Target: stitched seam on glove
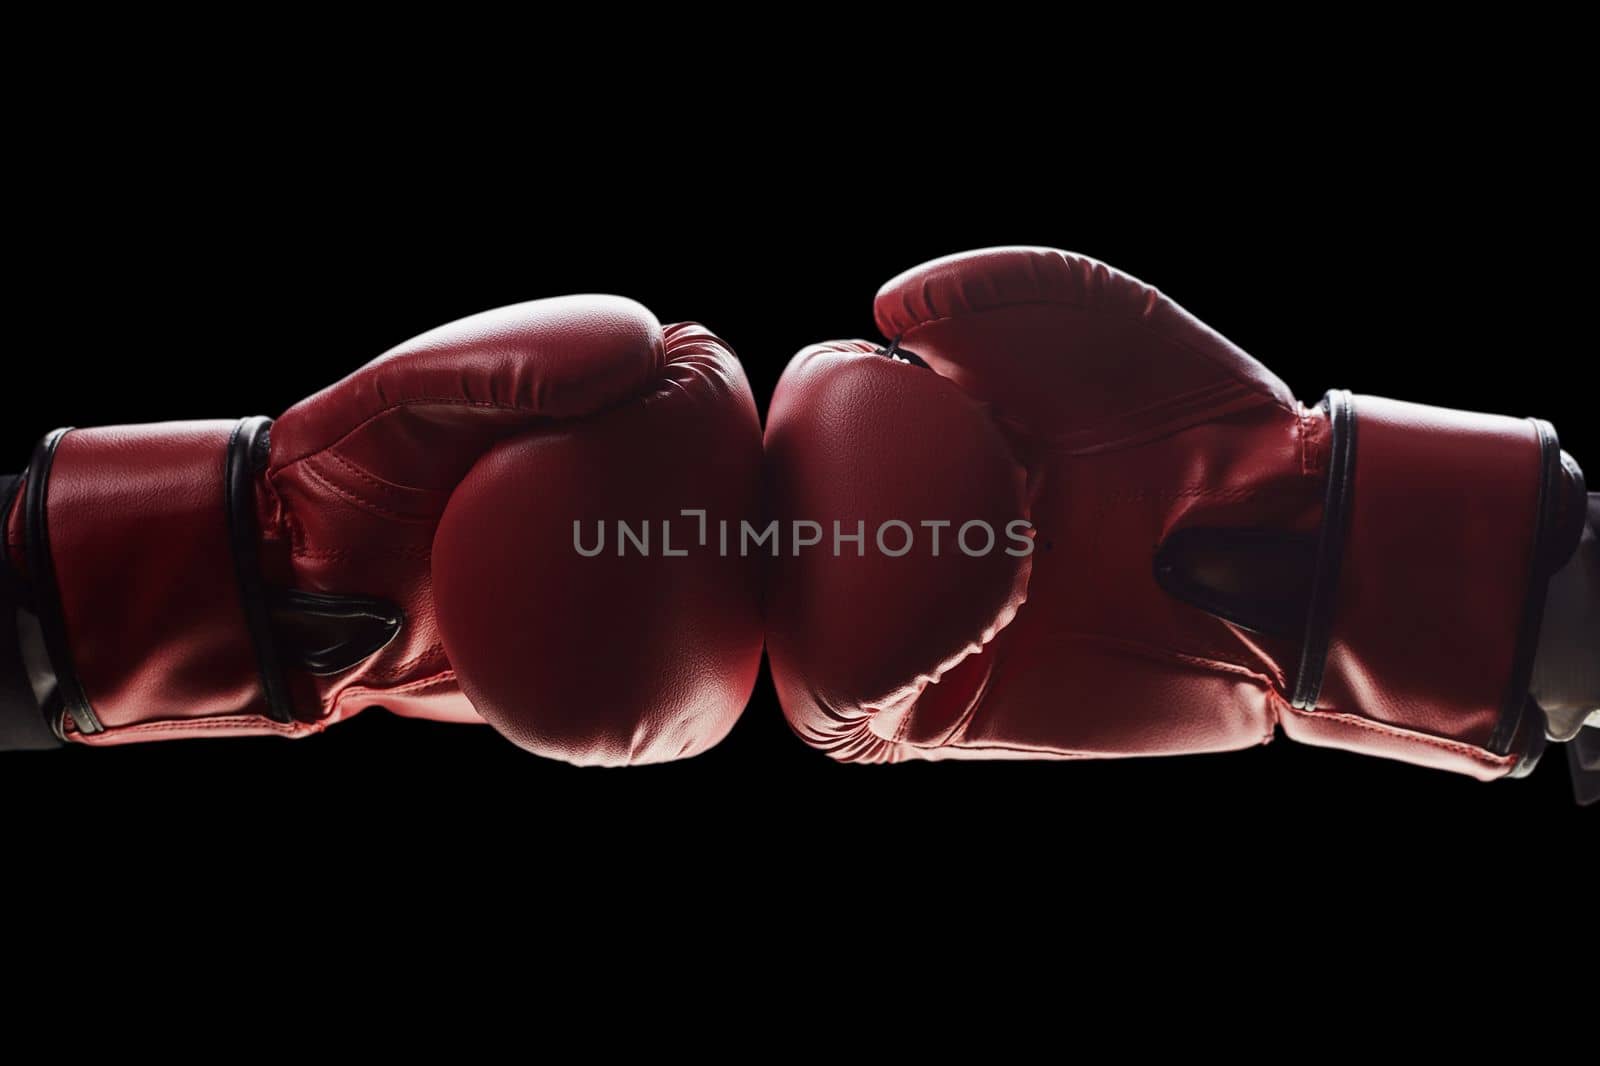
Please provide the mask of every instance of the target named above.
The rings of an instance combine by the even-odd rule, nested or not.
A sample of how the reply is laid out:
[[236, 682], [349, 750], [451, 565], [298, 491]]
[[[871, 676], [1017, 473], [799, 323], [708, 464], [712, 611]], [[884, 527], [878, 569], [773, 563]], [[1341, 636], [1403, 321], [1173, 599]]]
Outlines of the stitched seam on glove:
[[[978, 708], [987, 696], [998, 663], [991, 661], [987, 666], [982, 683], [977, 687], [963, 712], [939, 742], [939, 746], [961, 746], [958, 738], [964, 736], [968, 727], [975, 720]], [[997, 653], [993, 658], [999, 658]]]
[[[397, 678], [404, 675], [420, 664], [434, 658], [441, 658], [448, 664], [442, 643], [435, 642], [411, 658], [394, 666], [387, 672], [390, 677]], [[395, 691], [386, 687], [385, 691]]]
[[449, 496], [447, 491], [405, 485], [385, 480], [365, 469], [346, 457], [339, 454], [337, 450], [330, 448], [323, 451], [320, 456], [333, 461], [342, 467], [358, 480], [365, 483], [380, 493], [391, 493], [402, 497], [415, 496], [427, 501], [430, 506], [440, 503]]
[[[1121, 429], [1136, 442], [1140, 443], [1179, 431], [1218, 415], [1228, 413], [1224, 401], [1240, 396], [1241, 384], [1235, 381], [1219, 381], [1136, 408], [1125, 409], [1102, 421], [1044, 438], [1066, 448], [1071, 438], [1103, 435], [1107, 429]], [[1122, 442], [1114, 438], [1103, 443], [1099, 442], [1083, 447], [1090, 452], [1111, 449]], [[1169, 427], [1160, 421], [1160, 417], [1172, 418], [1180, 415], [1186, 419], [1182, 424]], [[1259, 397], [1259, 390], [1245, 389], [1245, 393], [1253, 397]], [[1210, 407], [1203, 406], [1203, 401], [1214, 399], [1218, 402]]]
[[[923, 320], [903, 331], [900, 338], [907, 341], [915, 331], [939, 322], [970, 318], [1008, 311], [1017, 307], [1030, 306], [1052, 306], [1094, 313], [1138, 328], [1164, 344], [1181, 349], [1213, 365], [1250, 390], [1269, 398], [1274, 405], [1294, 414], [1293, 407], [1265, 386], [1241, 374], [1222, 359], [1153, 327], [1142, 319], [1115, 314], [1099, 308], [1091, 309], [1081, 305], [1052, 300], [1030, 300], [1006, 304], [982, 310], [942, 316]], [[915, 344], [907, 343], [906, 347], [915, 348]]]
[[402, 523], [413, 524], [429, 524], [437, 521], [438, 515], [408, 515], [393, 510], [359, 496], [335, 484], [309, 461], [302, 464], [301, 469], [303, 473], [353, 506], [387, 519]]
[[1302, 710], [1286, 704], [1286, 709], [1297, 717], [1332, 721], [1379, 733], [1400, 740], [1417, 743], [1468, 756], [1486, 764], [1498, 767], [1510, 766], [1520, 756], [1514, 755], [1498, 756], [1478, 746], [1425, 734], [1343, 712], [1312, 710]]
[[306, 733], [320, 731], [322, 723], [301, 721], [282, 723], [262, 716], [250, 715], [230, 715], [195, 719], [170, 719], [119, 726], [112, 726], [86, 739], [91, 742], [114, 736], [150, 732], [183, 731], [202, 729], [228, 729], [249, 728], [287, 735], [302, 735]]
[[1102, 633], [1074, 630], [1053, 630], [1048, 634], [1051, 639], [1065, 639], [1110, 647], [1160, 661], [1172, 661], [1245, 678], [1257, 682], [1269, 691], [1274, 691], [1274, 682], [1269, 676], [1250, 666], [1154, 645]]
[[414, 398], [391, 403], [372, 413], [355, 425], [350, 427], [335, 440], [278, 462], [271, 467], [271, 472], [275, 473], [295, 464], [336, 447], [356, 432], [364, 428], [372, 422], [395, 411], [416, 406], [438, 406], [471, 407], [494, 411], [501, 411], [526, 414], [530, 419], [540, 417], [537, 410], [526, 406], [488, 401], [469, 400], [456, 398]]
[[[999, 744], [953, 744], [933, 746], [920, 745], [912, 742], [903, 742], [899, 746], [915, 751], [939, 750], [943, 748], [965, 751], [978, 751], [1001, 752], [1022, 755], [1048, 755], [1052, 757], [1067, 760], [1083, 760], [1113, 757], [1098, 753], [1083, 752], [1070, 749], [1060, 749], [1048, 747], [1030, 748], [1022, 748]], [[1131, 754], [1126, 757], [1138, 757]]]
[[456, 674], [452, 667], [435, 675], [392, 687], [375, 688], [362, 685], [353, 685], [341, 691], [331, 700], [334, 710], [331, 716], [343, 717], [343, 705], [347, 700], [357, 697], [375, 696], [381, 701], [383, 697], [398, 694], [412, 694], [434, 686], [453, 685], [456, 681]]
[[415, 548], [404, 546], [383, 546], [385, 547], [359, 550], [341, 549], [322, 549], [296, 548], [293, 553], [298, 557], [328, 559], [391, 557], [423, 562], [429, 562], [432, 556], [431, 548]]

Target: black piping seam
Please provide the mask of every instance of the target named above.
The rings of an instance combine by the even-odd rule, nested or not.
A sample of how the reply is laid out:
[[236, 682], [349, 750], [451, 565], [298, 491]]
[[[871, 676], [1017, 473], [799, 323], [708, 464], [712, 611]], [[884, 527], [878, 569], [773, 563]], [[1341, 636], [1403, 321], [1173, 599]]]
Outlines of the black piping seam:
[[[59, 586], [49, 546], [47, 510], [47, 489], [53, 460], [60, 443], [70, 431], [69, 427], [53, 431], [37, 444], [29, 464], [24, 502], [25, 550], [35, 610], [64, 709], [80, 733], [87, 735], [103, 732], [103, 727], [90, 705], [72, 661], [61, 603]], [[56, 733], [65, 740], [63, 724], [59, 721], [51, 724]]]
[[1330, 422], [1330, 457], [1323, 516], [1298, 670], [1291, 703], [1300, 710], [1315, 709], [1323, 682], [1350, 515], [1355, 465], [1356, 422], [1351, 395], [1347, 390], [1330, 390], [1322, 400]]
[[[1157, 548], [1152, 563], [1154, 580], [1167, 594], [1180, 601], [1248, 631], [1281, 637], [1295, 637], [1300, 621], [1291, 610], [1276, 611], [1272, 603], [1230, 594], [1203, 584], [1181, 569], [1177, 562], [1187, 544], [1200, 539], [1230, 540], [1238, 545], [1252, 544], [1290, 546], [1305, 544], [1310, 539], [1298, 534], [1252, 528], [1191, 527], [1176, 531]], [[1316, 549], [1307, 544], [1308, 556]]]
[[[1537, 765], [1548, 745], [1545, 729], [1545, 719], [1542, 711], [1521, 714], [1519, 726], [1509, 745], [1511, 751], [1519, 753], [1517, 760], [1507, 775], [1508, 779], [1519, 779], [1528, 776]], [[1527, 703], [1533, 703], [1532, 696], [1527, 696]]]
[[896, 336], [890, 343], [887, 348], [879, 348], [876, 353], [885, 356], [892, 360], [906, 363], [924, 369], [931, 369], [925, 361], [914, 352], [900, 347], [900, 337]]
[[242, 419], [235, 427], [228, 443], [225, 472], [226, 514], [241, 605], [255, 654], [261, 688], [267, 707], [268, 718], [286, 724], [294, 721], [292, 700], [272, 633], [258, 550], [259, 533], [254, 498], [255, 458], [263, 449], [273, 420], [258, 416]]
[[1509, 754], [1521, 730], [1520, 726], [1530, 699], [1529, 690], [1550, 575], [1560, 566], [1552, 541], [1558, 532], [1557, 513], [1560, 503], [1561, 453], [1553, 427], [1546, 420], [1530, 419], [1537, 434], [1541, 451], [1541, 473], [1526, 591], [1517, 637], [1511, 673], [1502, 701], [1501, 714], [1486, 746], [1495, 755]]
[[269, 594], [270, 607], [302, 616], [364, 621], [378, 623], [377, 630], [368, 634], [366, 641], [341, 640], [329, 645], [296, 648], [293, 640], [289, 640], [289, 652], [296, 665], [314, 676], [331, 676], [342, 672], [369, 658], [389, 645], [404, 627], [404, 613], [398, 606], [380, 599], [322, 594], [295, 589], [275, 590]]

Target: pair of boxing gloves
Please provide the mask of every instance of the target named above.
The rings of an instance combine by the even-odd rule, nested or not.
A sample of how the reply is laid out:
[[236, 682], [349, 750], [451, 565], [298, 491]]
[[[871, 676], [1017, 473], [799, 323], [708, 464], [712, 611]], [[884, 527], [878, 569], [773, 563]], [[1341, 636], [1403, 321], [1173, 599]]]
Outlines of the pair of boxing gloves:
[[1558, 690], [1592, 684], [1595, 502], [1549, 424], [1333, 392], [1308, 408], [1263, 366], [1149, 286], [1084, 256], [1040, 248], [1003, 248], [945, 257], [889, 281], [874, 308], [886, 342], [837, 341], [802, 350], [780, 380], [763, 431], [747, 379], [730, 348], [698, 324], [660, 325], [642, 305], [606, 295], [551, 298], [476, 315], [414, 338], [273, 420], [254, 418], [55, 431], [41, 440], [23, 474], [4, 483], [6, 601], [0, 614], [0, 748], [239, 734], [308, 735], [376, 705], [415, 718], [489, 723], [527, 750], [580, 764], [632, 764], [691, 756], [719, 742], [747, 704], [765, 644], [784, 711], [799, 737], [839, 759], [1072, 758], [1228, 750], [1289, 737], [1491, 778], [1527, 771], [1548, 736], [1575, 734], [1584, 712]]

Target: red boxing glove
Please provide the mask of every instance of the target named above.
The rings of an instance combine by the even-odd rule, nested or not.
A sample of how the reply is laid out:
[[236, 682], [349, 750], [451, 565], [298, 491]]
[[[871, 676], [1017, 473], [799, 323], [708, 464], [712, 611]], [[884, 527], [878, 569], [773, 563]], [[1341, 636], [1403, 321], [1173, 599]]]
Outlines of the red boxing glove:
[[[1527, 695], [1546, 582], [1576, 546], [1585, 504], [1582, 478], [1547, 424], [1334, 392], [1309, 409], [1260, 364], [1147, 285], [1085, 257], [1048, 249], [1005, 248], [952, 256], [909, 270], [879, 291], [875, 313], [891, 351], [858, 341], [821, 344], [797, 355], [776, 390], [766, 432], [768, 493], [783, 524], [817, 522], [827, 532], [817, 547], [786, 549], [773, 565], [767, 617], [769, 654], [786, 715], [801, 738], [841, 759], [1097, 757], [1228, 750], [1268, 741], [1280, 725], [1291, 738], [1494, 778], [1530, 766], [1543, 744], [1543, 719]], [[1019, 519], [1031, 523], [1031, 550], [1015, 535]]]
[[751, 692], [762, 648], [758, 588], [747, 559], [697, 551], [682, 557], [574, 553], [574, 521], [677, 521], [686, 505], [735, 522], [759, 508], [760, 429], [748, 382], [730, 349], [697, 324], [662, 327], [643, 306], [617, 297], [579, 296], [526, 303], [470, 317], [413, 339], [279, 417], [57, 431], [40, 444], [9, 509], [5, 533], [27, 678], [45, 713], [25, 726], [86, 744], [225, 734], [307, 735], [376, 704], [408, 716], [471, 722], [486, 719], [528, 750], [577, 763], [638, 764], [697, 754], [729, 731]]

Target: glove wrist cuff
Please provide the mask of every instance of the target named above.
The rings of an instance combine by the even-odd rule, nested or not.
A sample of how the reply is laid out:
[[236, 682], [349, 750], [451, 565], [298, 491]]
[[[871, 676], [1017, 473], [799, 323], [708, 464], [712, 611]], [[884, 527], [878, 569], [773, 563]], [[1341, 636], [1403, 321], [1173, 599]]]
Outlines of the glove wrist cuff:
[[1304, 651], [1284, 731], [1295, 739], [1420, 762], [1491, 778], [1530, 768], [1543, 744], [1537, 714], [1527, 714], [1529, 683], [1547, 583], [1575, 546], [1574, 508], [1581, 510], [1582, 475], [1563, 457], [1552, 428], [1545, 422], [1455, 411], [1366, 396], [1331, 393], [1325, 401], [1333, 437], [1316, 588], [1309, 613]]
[[260, 591], [252, 455], [255, 438], [265, 434], [266, 419], [189, 422], [55, 431], [38, 444], [7, 524], [7, 540], [38, 623], [60, 707], [50, 714], [55, 732], [69, 740], [95, 743], [192, 733], [297, 731], [285, 698], [274, 701], [266, 667], [272, 648], [252, 631], [251, 588]]

